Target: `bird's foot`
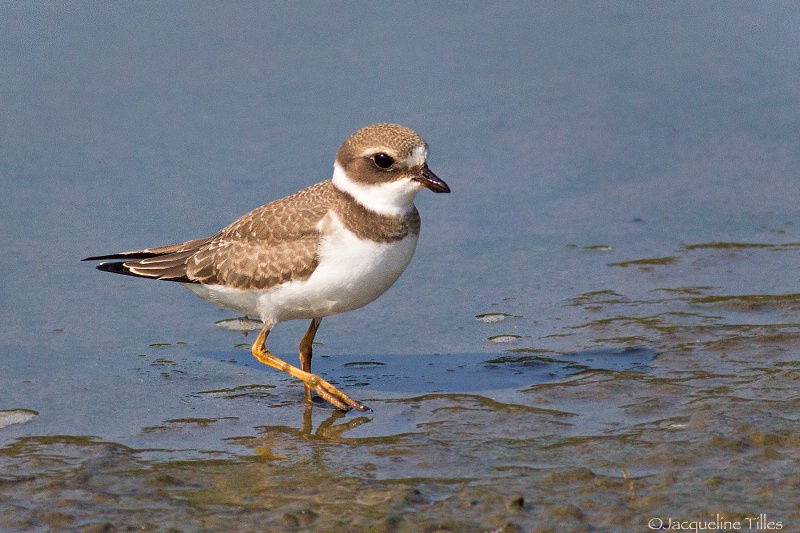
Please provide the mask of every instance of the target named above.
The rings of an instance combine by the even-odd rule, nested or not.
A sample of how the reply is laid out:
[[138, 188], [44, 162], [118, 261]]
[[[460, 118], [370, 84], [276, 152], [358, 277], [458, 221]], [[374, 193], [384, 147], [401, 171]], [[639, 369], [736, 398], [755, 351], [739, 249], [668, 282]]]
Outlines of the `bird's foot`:
[[353, 399], [319, 376], [311, 373], [309, 380], [304, 382], [312, 389], [323, 399], [331, 404], [338, 409], [344, 411], [348, 411], [352, 408], [360, 412], [371, 411], [369, 407], [358, 401]]

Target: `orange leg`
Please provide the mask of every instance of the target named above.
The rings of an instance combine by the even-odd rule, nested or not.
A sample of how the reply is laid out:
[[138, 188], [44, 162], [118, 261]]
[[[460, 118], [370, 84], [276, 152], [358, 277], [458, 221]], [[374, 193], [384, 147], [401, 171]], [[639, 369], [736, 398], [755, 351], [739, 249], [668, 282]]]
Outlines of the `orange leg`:
[[[351, 398], [317, 375], [311, 373], [307, 370], [302, 370], [276, 357], [266, 349], [266, 340], [271, 329], [270, 325], [265, 325], [260, 332], [251, 348], [252, 354], [259, 362], [285, 372], [298, 379], [302, 380], [308, 392], [312, 389], [324, 399], [337, 408], [345, 411], [354, 408], [359, 411], [365, 411], [370, 410], [367, 406]], [[301, 364], [305, 364], [302, 360], [303, 347], [307, 344], [308, 352], [308, 366], [310, 371], [311, 349], [311, 343], [321, 320], [315, 319], [301, 342]]]
[[[299, 356], [302, 370], [311, 373], [312, 347], [315, 336], [321, 322], [322, 318], [313, 318], [299, 346]], [[312, 402], [312, 388], [306, 383], [304, 383], [304, 392], [306, 402]]]

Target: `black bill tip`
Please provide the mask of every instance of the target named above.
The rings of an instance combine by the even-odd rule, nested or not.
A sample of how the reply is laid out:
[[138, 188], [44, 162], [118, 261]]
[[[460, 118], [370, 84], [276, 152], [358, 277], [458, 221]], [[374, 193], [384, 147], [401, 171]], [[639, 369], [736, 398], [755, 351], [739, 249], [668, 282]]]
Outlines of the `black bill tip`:
[[420, 176], [414, 178], [421, 183], [421, 185], [431, 190], [436, 193], [450, 193], [451, 191], [448, 185], [426, 166], [422, 170]]

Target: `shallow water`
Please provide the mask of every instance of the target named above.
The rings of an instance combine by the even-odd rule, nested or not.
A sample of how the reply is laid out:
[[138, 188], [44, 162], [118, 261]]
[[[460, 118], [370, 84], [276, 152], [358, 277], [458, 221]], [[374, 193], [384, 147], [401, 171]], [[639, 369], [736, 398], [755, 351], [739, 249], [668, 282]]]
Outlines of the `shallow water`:
[[[619, 4], [414, 4], [393, 8], [363, 5], [153, 6], [80, 3], [5, 6], [0, 22], [2, 97], [0, 236], [0, 531], [232, 530], [253, 531], [646, 531], [673, 521], [723, 521], [718, 530], [800, 530], [799, 324], [800, 180], [797, 5], [791, 3]], [[372, 407], [373, 412], [341, 414], [320, 403], [307, 408], [299, 384], [251, 359], [252, 324], [208, 305], [179, 286], [100, 274], [79, 258], [208, 235], [255, 206], [327, 177], [334, 151], [349, 132], [379, 119], [400, 122], [417, 129], [431, 144], [431, 166], [453, 189], [452, 195], [419, 195], [424, 228], [417, 255], [395, 288], [365, 309], [323, 321], [313, 369]], [[270, 349], [292, 361], [306, 324], [281, 324], [270, 337]]]

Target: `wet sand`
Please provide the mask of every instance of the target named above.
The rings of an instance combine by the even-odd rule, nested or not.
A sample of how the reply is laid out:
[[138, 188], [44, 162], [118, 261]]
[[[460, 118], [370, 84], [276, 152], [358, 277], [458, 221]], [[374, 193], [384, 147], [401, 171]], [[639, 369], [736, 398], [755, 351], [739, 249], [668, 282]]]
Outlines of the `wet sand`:
[[[686, 286], [672, 281], [709, 274], [724, 263], [732, 274], [796, 251], [798, 244], [764, 247], [718, 244], [682, 247], [673, 262], [633, 260], [624, 265], [608, 263], [608, 270], [623, 269], [651, 288], [634, 297], [608, 290], [581, 294], [561, 304], [584, 319], [538, 339], [531, 320], [515, 313], [515, 301], [502, 302], [499, 312], [479, 314], [466, 328], [483, 328], [487, 338], [506, 332], [519, 334], [519, 344], [492, 355], [378, 356], [345, 362], [326, 357], [337, 382], [374, 407], [372, 414], [337, 413], [322, 404], [304, 408], [298, 384], [282, 379], [218, 390], [196, 390], [182, 399], [189, 405], [209, 401], [241, 414], [259, 412], [265, 420], [281, 416], [281, 424], [257, 425], [242, 433], [238, 415], [166, 419], [159, 425], [144, 427], [129, 440], [139, 447], [86, 436], [22, 436], [0, 449], [0, 529], [11, 531], [115, 531], [126, 530], [223, 531], [235, 522], [237, 531], [647, 531], [649, 520], [756, 522], [762, 515], [790, 531], [800, 520], [797, 428], [800, 326], [795, 319], [800, 303], [798, 294], [721, 294], [710, 286]], [[192, 356], [172, 361], [169, 346], [156, 346], [142, 364], [152, 379], [192, 381]], [[273, 378], [239, 360], [248, 377]], [[555, 348], [583, 344], [587, 349], [569, 353]]]

